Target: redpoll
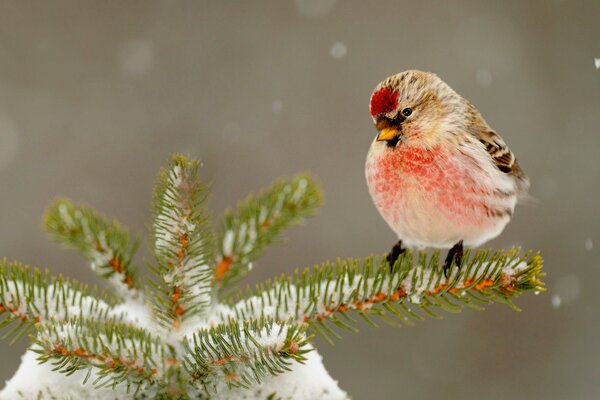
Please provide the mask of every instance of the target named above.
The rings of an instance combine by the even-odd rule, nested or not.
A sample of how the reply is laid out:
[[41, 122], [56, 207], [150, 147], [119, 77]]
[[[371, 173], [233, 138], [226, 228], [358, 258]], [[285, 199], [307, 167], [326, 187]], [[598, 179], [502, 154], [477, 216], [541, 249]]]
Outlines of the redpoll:
[[387, 78], [375, 88], [370, 101], [370, 110], [378, 133], [369, 150], [366, 163], [366, 177], [369, 190], [377, 209], [393, 231], [398, 235], [399, 241], [387, 258], [391, 266], [403, 250], [402, 245], [421, 247], [451, 248], [444, 264], [446, 272], [454, 260], [457, 265], [461, 264], [463, 246], [477, 246], [499, 235], [511, 218], [517, 201], [525, 195], [529, 186], [529, 180], [502, 138], [488, 125], [475, 107], [434, 74], [415, 70], [409, 70]]

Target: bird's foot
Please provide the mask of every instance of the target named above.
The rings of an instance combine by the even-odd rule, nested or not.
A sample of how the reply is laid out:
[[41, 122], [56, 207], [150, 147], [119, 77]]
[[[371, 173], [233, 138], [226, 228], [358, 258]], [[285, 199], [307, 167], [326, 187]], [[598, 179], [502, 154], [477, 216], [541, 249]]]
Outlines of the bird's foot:
[[452, 247], [448, 252], [447, 256], [443, 265], [444, 275], [448, 279], [448, 272], [451, 268], [453, 263], [460, 268], [462, 263], [463, 251], [463, 240], [461, 240]]
[[386, 259], [390, 267], [390, 270], [392, 270], [395, 263], [401, 254], [405, 253], [406, 249], [402, 248], [402, 242], [400, 239], [393, 247], [390, 252], [390, 253], [387, 254]]

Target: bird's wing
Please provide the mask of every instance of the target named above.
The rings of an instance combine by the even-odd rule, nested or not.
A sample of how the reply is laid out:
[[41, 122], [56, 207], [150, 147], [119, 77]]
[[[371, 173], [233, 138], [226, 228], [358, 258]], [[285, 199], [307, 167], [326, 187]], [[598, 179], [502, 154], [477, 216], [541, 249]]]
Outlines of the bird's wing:
[[525, 191], [529, 188], [529, 179], [520, 166], [516, 158], [512, 152], [508, 147], [500, 135], [493, 131], [488, 129], [478, 129], [473, 131], [474, 136], [481, 142], [499, 170], [516, 178], [519, 185], [519, 188]]

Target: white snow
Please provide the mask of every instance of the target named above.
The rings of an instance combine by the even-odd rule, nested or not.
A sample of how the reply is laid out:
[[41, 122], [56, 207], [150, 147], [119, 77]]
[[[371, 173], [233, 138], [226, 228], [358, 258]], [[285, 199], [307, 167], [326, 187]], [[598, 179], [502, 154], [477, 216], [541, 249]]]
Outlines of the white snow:
[[298, 185], [291, 198], [291, 202], [294, 203], [298, 203], [301, 199], [301, 197], [305, 194], [307, 186], [307, 180], [305, 179], [301, 179], [298, 183]]
[[553, 295], [551, 300], [553, 308], [559, 308], [562, 302], [562, 300], [560, 296], [558, 295]]
[[337, 60], [343, 59], [346, 56], [347, 52], [347, 46], [342, 42], [336, 42], [331, 46], [330, 51], [330, 53], [331, 57]]
[[596, 69], [600, 69], [600, 58], [595, 58], [594, 61]]
[[274, 114], [278, 114], [282, 112], [283, 106], [283, 104], [281, 100], [279, 99], [277, 99], [272, 102], [272, 111]]
[[[124, 399], [129, 398], [122, 383], [114, 389], [94, 389], [91, 383], [95, 377], [94, 372], [86, 385], [82, 383], [88, 370], [80, 371], [70, 376], [51, 371], [53, 367], [51, 363], [37, 365], [35, 353], [28, 351], [24, 354], [19, 368], [0, 393], [0, 400], [27, 399], [34, 398], [41, 392], [50, 393], [61, 398], [90, 398], [103, 400]], [[227, 389], [223, 383], [215, 399], [253, 399], [267, 396], [275, 392], [280, 399], [326, 399], [335, 400], [348, 398], [347, 394], [341, 390], [325, 369], [320, 355], [314, 350], [306, 354], [307, 360], [304, 365], [296, 362], [290, 363], [291, 371], [274, 377], [269, 377], [260, 385], [247, 389]], [[116, 306], [113, 312], [123, 314], [128, 321], [147, 328], [154, 333], [159, 334], [161, 328], [155, 325], [143, 304], [135, 300]], [[278, 327], [274, 327], [270, 333], [262, 332], [254, 338], [263, 345], [270, 347], [275, 351], [280, 350], [287, 331], [283, 329], [280, 333]], [[220, 304], [211, 307], [211, 315], [231, 313], [231, 308]], [[199, 328], [213, 325], [217, 322], [208, 323], [210, 316], [200, 324], [180, 334], [190, 334]], [[69, 327], [63, 326], [58, 335], [69, 335], [74, 333]]]
[[226, 256], [231, 256], [233, 251], [233, 246], [235, 235], [233, 231], [229, 230], [225, 232], [223, 240], [222, 245], [223, 254]]
[[268, 214], [268, 210], [265, 206], [261, 206], [258, 219], [259, 224], [260, 224], [264, 223]]
[[87, 372], [86, 370], [79, 371], [70, 376], [65, 375], [52, 370], [54, 366], [49, 362], [41, 365], [36, 362], [37, 354], [32, 351], [26, 351], [21, 360], [21, 364], [11, 379], [6, 381], [6, 385], [0, 393], [0, 400], [32, 399], [37, 398], [40, 393], [48, 394], [47, 398], [52, 398], [52, 394], [59, 399], [81, 399], [92, 398], [96, 400], [114, 400], [118, 398], [126, 398], [125, 388], [121, 386], [114, 389], [106, 389], [94, 390], [91, 385], [94, 377], [88, 380], [87, 385], [82, 384]]
[[[61, 321], [73, 316], [78, 316], [82, 313], [90, 318], [101, 315], [106, 312], [110, 311], [110, 306], [104, 302], [89, 296], [83, 296], [81, 292], [66, 288], [64, 292], [60, 290], [55, 294], [55, 290], [61, 287], [57, 285], [52, 285], [47, 288], [46, 294], [37, 296], [37, 300], [32, 305], [27, 302], [23, 295], [26, 291], [22, 282], [12, 281], [7, 281], [3, 291], [1, 293], [0, 300], [1, 304], [14, 306], [18, 315], [25, 315], [29, 308], [32, 314], [37, 315], [36, 309], [43, 313], [45, 309], [42, 299], [47, 298], [52, 305], [59, 304], [55, 306], [48, 307], [48, 318], [52, 318]], [[17, 291], [21, 296], [21, 300], [19, 304], [14, 304], [17, 300], [16, 295]], [[58, 296], [61, 301], [57, 303], [54, 298]], [[42, 289], [35, 289], [37, 293]], [[41, 315], [40, 317], [44, 318], [47, 316]], [[63, 303], [67, 306], [63, 307]]]
[[112, 309], [110, 314], [114, 316], [121, 316], [125, 322], [128, 322], [138, 327], [145, 328], [152, 332], [156, 332], [157, 327], [152, 315], [150, 305], [144, 302], [143, 298], [134, 298], [128, 297], [126, 301], [117, 305]]
[[282, 208], [285, 197], [285, 194], [283, 193], [279, 193], [277, 201], [273, 209], [272, 213], [274, 216], [278, 216]]
[[564, 275], [558, 278], [552, 287], [555, 296], [560, 297], [562, 305], [566, 305], [574, 302], [580, 297], [581, 293], [581, 283], [580, 279], [577, 275], [573, 274], [567, 274], [569, 275]]
[[248, 254], [253, 250], [256, 243], [257, 236], [256, 223], [254, 218], [249, 219], [249, 226], [247, 234], [247, 241], [242, 250], [243, 255], [244, 254]]
[[514, 276], [518, 274], [528, 268], [528, 264], [524, 261], [519, 261], [518, 259], [512, 264], [508, 264], [504, 267], [502, 272], [510, 276]]
[[60, 217], [67, 227], [72, 227], [76, 224], [72, 218], [68, 212], [68, 208], [65, 203], [61, 203], [58, 208]]
[[250, 389], [237, 389], [229, 390], [225, 389], [220, 391], [216, 399], [239, 400], [246, 400], [267, 398], [271, 394], [275, 393], [275, 398], [285, 400], [336, 400], [349, 399], [349, 397], [344, 391], [339, 388], [337, 381], [333, 380], [323, 365], [322, 358], [316, 351], [312, 351], [306, 354], [307, 359], [304, 365], [294, 362], [291, 366], [292, 371], [270, 378], [261, 384]]
[[119, 70], [126, 76], [135, 77], [143, 76], [152, 69], [154, 62], [154, 48], [151, 42], [141, 39], [133, 39], [125, 42], [120, 45], [117, 51], [117, 62]]
[[592, 251], [593, 247], [593, 240], [591, 238], [587, 238], [585, 242], [585, 247], [586, 251]]
[[[402, 282], [402, 287], [409, 297], [410, 301], [415, 304], [419, 304], [421, 302], [422, 294], [427, 290], [431, 290], [428, 286], [430, 280], [431, 272], [429, 269], [424, 269], [420, 267], [413, 268], [406, 278]], [[413, 285], [413, 280], [414, 281], [414, 288]], [[421, 276], [423, 277], [421, 280]]]

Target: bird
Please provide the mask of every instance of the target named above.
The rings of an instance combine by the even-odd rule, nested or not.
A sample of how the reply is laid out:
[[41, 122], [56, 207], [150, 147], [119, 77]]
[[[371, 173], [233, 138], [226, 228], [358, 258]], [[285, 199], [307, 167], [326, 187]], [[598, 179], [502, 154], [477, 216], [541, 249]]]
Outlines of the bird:
[[476, 247], [498, 236], [512, 218], [516, 204], [526, 198], [531, 183], [513, 153], [499, 134], [491, 128], [473, 104], [456, 92], [434, 73], [415, 70], [408, 70], [386, 78], [376, 86], [370, 98], [370, 111], [377, 133], [368, 151], [365, 167], [367, 186], [372, 199], [381, 216], [398, 237], [398, 241], [386, 257], [391, 268], [407, 247], [449, 249], [442, 268], [446, 277], [454, 262], [460, 269], [465, 246]]

